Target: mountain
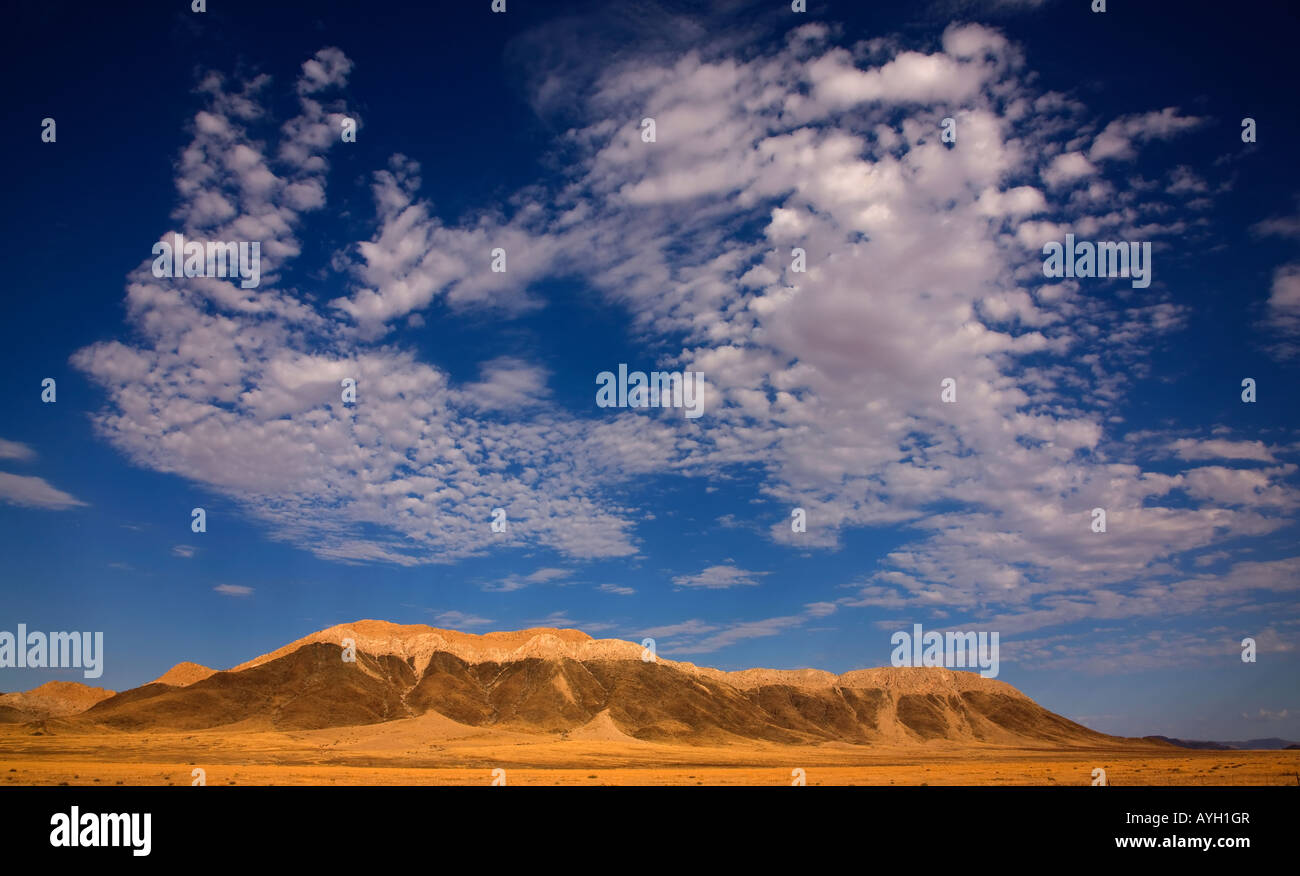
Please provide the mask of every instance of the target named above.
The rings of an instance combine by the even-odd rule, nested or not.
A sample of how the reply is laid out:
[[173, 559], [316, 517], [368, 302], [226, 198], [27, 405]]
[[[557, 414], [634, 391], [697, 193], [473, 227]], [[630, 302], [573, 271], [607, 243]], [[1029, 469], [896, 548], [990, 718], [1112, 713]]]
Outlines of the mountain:
[[1300, 746], [1288, 740], [1277, 738], [1266, 738], [1241, 741], [1201, 741], [1177, 739], [1163, 736], [1149, 736], [1145, 739], [1162, 741], [1183, 748], [1203, 750], [1281, 750], [1295, 748]]
[[213, 669], [191, 662], [181, 662], [174, 666], [152, 683], [183, 687], [208, 678], [217, 671]]
[[83, 712], [97, 703], [114, 696], [114, 691], [89, 686], [75, 682], [51, 681], [29, 691], [0, 694], [0, 723], [20, 723], [68, 716]]
[[[460, 724], [593, 739], [629, 737], [645, 741], [719, 742], [753, 740], [793, 744], [845, 743], [914, 744], [937, 742], [1026, 746], [1096, 746], [1133, 742], [1095, 732], [1046, 710], [1004, 682], [943, 668], [880, 668], [837, 674], [815, 670], [750, 669], [731, 673], [672, 660], [643, 661], [641, 646], [622, 640], [597, 640], [577, 630], [541, 628], [479, 635], [422, 626], [368, 620], [327, 628], [221, 673], [183, 663], [154, 682], [102, 699], [72, 720], [122, 730], [227, 728], [297, 730], [372, 724], [433, 713]], [[344, 640], [352, 640], [356, 662], [345, 662]]]
[[1271, 750], [1282, 750], [1296, 747], [1297, 743], [1289, 740], [1273, 737], [1224, 743], [1236, 749]]
[[1220, 742], [1185, 740], [1158, 735], [1142, 737], [1148, 740], [1183, 748], [1201, 750], [1232, 750], [1231, 746]]

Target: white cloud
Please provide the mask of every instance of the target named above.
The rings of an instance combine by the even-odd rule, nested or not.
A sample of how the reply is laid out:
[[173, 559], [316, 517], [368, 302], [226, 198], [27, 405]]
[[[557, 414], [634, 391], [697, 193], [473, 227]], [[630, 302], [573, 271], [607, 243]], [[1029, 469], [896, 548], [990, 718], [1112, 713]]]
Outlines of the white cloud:
[[298, 83], [299, 94], [311, 94], [333, 87], [345, 85], [354, 63], [338, 48], [328, 47], [318, 51], [313, 58], [302, 64], [302, 75]]
[[448, 610], [436, 614], [433, 619], [435, 624], [441, 628], [459, 630], [490, 626], [495, 622], [490, 619], [456, 610]]
[[512, 574], [498, 581], [484, 585], [482, 589], [488, 592], [511, 592], [523, 589], [534, 584], [543, 584], [561, 581], [572, 576], [572, 572], [566, 569], [554, 568], [541, 568], [526, 576]]
[[757, 586], [758, 582], [755, 578], [767, 574], [748, 571], [729, 565], [713, 565], [696, 574], [675, 576], [672, 581], [676, 587], [686, 587], [710, 589], [727, 589], [738, 586]]
[[213, 590], [221, 595], [238, 598], [249, 596], [254, 592], [254, 588], [242, 585], [224, 584], [214, 586]]
[[458, 397], [464, 400], [466, 404], [482, 410], [520, 410], [534, 406], [545, 400], [549, 392], [546, 371], [515, 357], [500, 357], [482, 365], [482, 380], [465, 386]]
[[838, 610], [833, 603], [818, 602], [807, 604], [804, 613], [723, 624], [708, 623], [697, 619], [651, 628], [639, 634], [656, 638], [658, 652], [684, 655], [711, 653], [751, 639], [779, 636], [806, 626], [809, 621], [826, 617]]
[[1268, 323], [1272, 329], [1288, 334], [1300, 334], [1300, 263], [1291, 263], [1279, 267], [1274, 274], [1267, 304]]
[[[807, 68], [817, 99], [837, 107], [846, 107], [867, 101], [899, 104], [922, 103], [960, 102], [973, 96], [981, 85], [977, 70], [945, 54], [928, 55], [918, 52], [903, 52], [879, 68], [863, 71], [853, 65], [847, 52], [840, 50], [828, 53]], [[966, 49], [963, 40], [954, 40], [961, 48]]]
[[29, 461], [35, 458], [36, 454], [30, 447], [22, 443], [0, 439], [0, 459], [6, 459], [20, 461]]
[[[760, 498], [778, 508], [806, 507], [810, 531], [793, 534], [782, 512], [770, 532], [783, 545], [835, 548], [846, 528], [909, 525], [913, 537], [869, 573], [855, 604], [945, 606], [1007, 612], [1025, 624], [1149, 612], [1184, 554], [1278, 530], [1294, 491], [1285, 465], [1245, 474], [1213, 466], [1173, 473], [1144, 471], [1106, 414], [1148, 370], [1152, 344], [1182, 325], [1187, 310], [1153, 290], [1139, 302], [1119, 303], [1080, 281], [1043, 283], [1040, 245], [1065, 229], [1117, 235], [1135, 229], [1164, 240], [1187, 232], [1146, 200], [1111, 161], [1200, 122], [1170, 109], [1112, 121], [1083, 153], [1075, 139], [1086, 107], [1037, 87], [1016, 46], [988, 27], [949, 28], [939, 52], [910, 51], [880, 39], [861, 57], [825, 45], [826, 28], [801, 29], [783, 49], [738, 57], [726, 47], [626, 57], [604, 70], [558, 65], [540, 88], [578, 116], [563, 138], [570, 173], [553, 190], [527, 189], [494, 212], [447, 224], [419, 196], [418, 166], [400, 156], [375, 176], [376, 233], [340, 259], [353, 285], [322, 309], [271, 282], [250, 297], [228, 283], [162, 284], [140, 269], [128, 278], [127, 311], [144, 344], [98, 343], [73, 359], [110, 392], [97, 427], [137, 463], [196, 480], [238, 500], [282, 537], [332, 559], [420, 564], [515, 548], [546, 547], [573, 558], [633, 556], [638, 510], [610, 497], [642, 474], [714, 475], [742, 465], [761, 469]], [[580, 276], [605, 303], [627, 314], [633, 336], [708, 377], [708, 414], [695, 424], [667, 414], [565, 410], [545, 393], [549, 375], [523, 356], [486, 362], [480, 381], [463, 384], [387, 336], [389, 326], [438, 302], [453, 319], [487, 308], [506, 318], [543, 306], [530, 287], [557, 274]], [[260, 80], [232, 90], [209, 80], [211, 105], [179, 162], [182, 227], [267, 236], [274, 265], [298, 255], [296, 229], [322, 201], [329, 110], [314, 95], [345, 74], [327, 60], [304, 80], [305, 97], [274, 160], [246, 128], [260, 118]], [[804, 622], [780, 618], [700, 632], [709, 648]], [[678, 587], [754, 585], [756, 573], [719, 566], [673, 580]], [[1089, 508], [1107, 507], [1112, 527], [1102, 542], [1089, 530]], [[637, 123], [646, 114], [659, 121], [657, 143], [642, 143]], [[338, 403], [340, 377], [357, 379], [358, 404]], [[940, 121], [958, 119], [957, 149], [939, 142]], [[957, 379], [958, 403], [940, 402], [940, 380]], [[508, 273], [489, 270], [494, 246], [508, 250]], [[490, 532], [491, 509], [508, 511], [508, 532]], [[807, 273], [790, 270], [792, 247], [806, 249]], [[1287, 310], [1293, 289], [1275, 282], [1276, 309]], [[493, 587], [514, 590], [540, 581], [511, 576]]]
[[1055, 157], [1051, 163], [1042, 173], [1042, 177], [1047, 184], [1055, 187], [1074, 182], [1079, 179], [1095, 174], [1097, 170], [1094, 164], [1082, 153], [1077, 151], [1062, 154]]
[[1300, 239], [1300, 216], [1287, 216], [1285, 217], [1276, 217], [1260, 221], [1250, 228], [1255, 234], [1288, 237]]
[[1179, 439], [1170, 444], [1170, 449], [1181, 459], [1192, 461], [1219, 459], [1233, 459], [1266, 462], [1276, 462], [1274, 452], [1261, 441], [1234, 441], [1223, 439]]
[[[674, 456], [666, 427], [613, 421], [589, 427], [542, 405], [531, 420], [479, 421], [474, 410], [506, 407], [544, 393], [540, 368], [503, 360], [486, 366], [484, 381], [458, 390], [438, 368], [416, 361], [409, 352], [369, 345], [344, 324], [267, 281], [253, 294], [217, 280], [180, 284], [158, 281], [143, 264], [128, 280], [128, 314], [150, 343], [139, 348], [112, 341], [79, 350], [72, 361], [108, 389], [111, 405], [96, 418], [98, 429], [140, 464], [200, 481], [239, 500], [270, 523], [279, 537], [306, 545], [324, 558], [413, 564], [445, 561], [502, 547], [541, 543], [574, 557], [621, 556], [635, 552], [628, 535], [631, 523], [598, 504], [599, 477], [619, 473], [611, 459], [626, 442], [632, 471]], [[178, 166], [182, 204], [176, 214], [187, 237], [262, 238], [264, 261], [272, 267], [300, 250], [293, 231], [303, 218], [290, 202], [286, 179], [302, 184], [324, 180], [327, 115], [315, 98], [302, 98], [302, 113], [285, 124], [277, 163], [267, 159], [243, 123], [262, 118], [254, 98], [267, 84], [259, 79], [230, 91], [219, 77], [207, 77], [203, 90], [213, 104]], [[397, 199], [414, 169], [401, 161], [376, 188], [382, 204]], [[219, 227], [208, 227], [212, 212], [196, 209], [215, 190], [241, 211]], [[342, 75], [343, 65], [331, 62], [324, 78], [312, 74], [307, 92], [315, 94]], [[489, 529], [492, 508], [508, 510], [509, 532], [500, 536]], [[341, 404], [339, 382], [346, 377], [357, 381], [358, 404]], [[525, 252], [511, 252], [510, 276], [527, 271]], [[378, 536], [356, 538], [357, 527], [378, 525]], [[396, 221], [401, 205], [390, 202], [380, 214]]]
[[526, 622], [535, 627], [569, 629], [577, 629], [592, 635], [611, 630], [615, 628], [614, 624], [602, 621], [577, 621], [571, 618], [566, 611], [556, 611], [543, 618], [533, 620]]
[[1167, 194], [1176, 195], [1188, 195], [1203, 194], [1208, 191], [1208, 183], [1188, 167], [1181, 166], [1174, 169], [1171, 173], [1171, 183], [1165, 190]]
[[0, 471], [0, 501], [15, 505], [50, 510], [61, 510], [88, 504], [71, 495], [54, 487], [40, 477], [16, 475]]
[[1161, 110], [1124, 116], [1111, 122], [1095, 139], [1087, 155], [1093, 162], [1111, 159], [1133, 159], [1137, 153], [1136, 145], [1155, 139], [1169, 139], [1204, 123], [1205, 119], [1192, 116], [1182, 116], [1176, 107], [1168, 107]]

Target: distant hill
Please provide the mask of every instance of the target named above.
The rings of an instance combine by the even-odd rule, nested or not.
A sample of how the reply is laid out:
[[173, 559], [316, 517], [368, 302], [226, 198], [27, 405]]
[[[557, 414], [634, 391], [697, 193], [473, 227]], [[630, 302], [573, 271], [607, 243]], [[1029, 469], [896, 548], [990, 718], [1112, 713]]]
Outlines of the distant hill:
[[1291, 747], [1296, 747], [1297, 743], [1292, 741], [1273, 737], [1268, 738], [1255, 739], [1237, 742], [1231, 742], [1224, 743], [1236, 749], [1281, 750]]
[[0, 723], [21, 723], [68, 716], [82, 712], [99, 702], [114, 696], [114, 691], [89, 686], [75, 682], [51, 681], [29, 691], [0, 694]]
[[1162, 736], [1149, 736], [1145, 739], [1162, 741], [1182, 748], [1204, 750], [1279, 750], [1300, 748], [1300, 744], [1278, 738], [1267, 738], [1238, 741], [1199, 741], [1178, 739]]
[[191, 662], [180, 662], [151, 683], [182, 687], [207, 678], [214, 674], [216, 670]]

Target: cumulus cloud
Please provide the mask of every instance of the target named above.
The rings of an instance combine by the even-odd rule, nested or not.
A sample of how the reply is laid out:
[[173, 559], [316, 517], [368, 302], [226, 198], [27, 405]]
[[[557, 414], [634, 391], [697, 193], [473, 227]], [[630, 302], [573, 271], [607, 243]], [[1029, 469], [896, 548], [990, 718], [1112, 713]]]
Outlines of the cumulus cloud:
[[[323, 306], [277, 285], [276, 268], [299, 255], [298, 230], [324, 202], [332, 126], [347, 107], [326, 97], [344, 84], [351, 65], [329, 52], [304, 64], [297, 116], [280, 127], [280, 150], [270, 154], [250, 129], [265, 120], [263, 79], [232, 85], [211, 75], [177, 172], [181, 231], [267, 241], [269, 281], [253, 295], [221, 281], [157, 282], [143, 265], [127, 279], [127, 313], [143, 343], [111, 341], [84, 348], [72, 360], [109, 392], [96, 427], [137, 463], [198, 481], [239, 501], [283, 538], [333, 560], [413, 565], [538, 545], [575, 559], [636, 555], [635, 511], [622, 492], [646, 474], [710, 477], [742, 465], [760, 469], [759, 497], [777, 508], [805, 507], [810, 530], [793, 534], [783, 512], [769, 533], [780, 544], [837, 549], [846, 529], [903, 525], [911, 535], [839, 605], [946, 606], [1040, 624], [1144, 614], [1166, 605], [1183, 555], [1279, 530], [1293, 505], [1293, 466], [1189, 438], [1172, 453], [1186, 463], [1221, 458], [1270, 462], [1268, 469], [1146, 470], [1107, 414], [1146, 369], [1152, 343], [1183, 325], [1186, 310], [1154, 286], [1138, 301], [1118, 301], [1100, 281], [1044, 282], [1040, 246], [1068, 231], [1111, 240], [1133, 231], [1162, 240], [1186, 233], [1135, 187], [1120, 184], [1141, 147], [1202, 124], [1173, 107], [1111, 120], [1093, 140], [1074, 143], [1086, 106], [1038, 88], [1017, 47], [992, 27], [953, 24], [935, 48], [882, 38], [857, 55], [833, 44], [830, 29], [814, 24], [795, 29], [782, 47], [739, 53], [727, 44], [623, 57], [603, 67], [557, 64], [531, 93], [540, 112], [565, 104], [567, 175], [453, 224], [420, 197], [420, 167], [401, 155], [373, 175], [374, 233], [336, 260], [348, 288]], [[508, 320], [546, 306], [533, 286], [553, 276], [578, 277], [604, 302], [628, 314], [634, 336], [708, 378], [709, 414], [694, 424], [662, 412], [569, 411], [548, 393], [548, 370], [520, 355], [491, 359], [465, 384], [394, 340], [390, 328], [436, 306], [455, 318], [485, 311]], [[832, 604], [733, 628], [698, 623], [693, 646], [707, 649], [797, 626]], [[672, 579], [676, 587], [754, 586], [758, 574], [723, 564]], [[1281, 324], [1293, 310], [1291, 273], [1278, 274], [1270, 306]], [[1104, 540], [1089, 530], [1089, 510], [1102, 506], [1112, 522]], [[1199, 193], [1198, 181], [1173, 169], [1169, 188]], [[488, 585], [510, 591], [545, 581], [525, 575]], [[340, 403], [339, 382], [356, 380], [357, 404]], [[488, 528], [496, 507], [509, 511], [507, 533]], [[942, 119], [956, 119], [957, 144], [939, 139]], [[641, 140], [642, 117], [657, 119], [657, 142]], [[956, 380], [957, 403], [941, 402], [944, 379]], [[494, 248], [505, 250], [508, 272], [491, 271]], [[793, 249], [803, 249], [806, 271], [793, 270]], [[1181, 582], [1194, 591], [1215, 586], [1198, 577]]]
[[1060, 186], [1091, 175], [1097, 172], [1095, 165], [1082, 152], [1070, 152], [1056, 156], [1048, 167], [1041, 173], [1045, 182], [1052, 186]]
[[1234, 441], [1223, 439], [1177, 439], [1169, 448], [1181, 459], [1192, 461], [1219, 459], [1230, 459], [1269, 462], [1276, 461], [1273, 450], [1261, 441]]
[[[663, 428], [630, 429], [627, 423], [589, 429], [550, 410], [529, 421], [478, 420], [474, 412], [506, 410], [544, 395], [542, 370], [503, 359], [484, 366], [484, 380], [458, 389], [443, 372], [403, 351], [368, 343], [350, 325], [275, 286], [275, 268], [300, 252], [296, 230], [320, 201], [290, 194], [289, 185], [324, 187], [332, 117], [319, 100], [344, 81], [349, 65], [328, 51], [307, 65], [299, 87], [301, 114], [282, 125], [278, 158], [270, 159], [247, 127], [264, 117], [257, 99], [268, 83], [262, 78], [230, 86], [218, 75], [205, 76], [200, 90], [211, 104], [195, 116], [194, 141], [184, 149], [178, 167], [181, 202], [174, 215], [187, 237], [262, 240], [265, 284], [253, 291], [219, 280], [159, 281], [143, 264], [127, 280], [128, 316], [150, 341], [143, 347], [110, 341], [82, 349], [72, 362], [109, 390], [110, 404], [95, 420], [99, 430], [140, 464], [194, 479], [234, 497], [272, 524], [275, 534], [331, 559], [412, 564], [443, 562], [497, 547], [540, 542], [571, 556], [618, 556], [631, 554], [630, 523], [601, 503], [597, 472], [618, 468], [611, 460], [622, 444], [642, 455], [631, 467], [652, 465], [675, 454]], [[409, 166], [395, 160], [398, 171], [385, 171], [376, 187], [381, 221], [402, 223], [401, 186], [409, 184]], [[500, 538], [487, 526], [496, 507], [509, 511], [509, 533]], [[356, 380], [358, 404], [341, 403], [340, 382]], [[528, 266], [517, 251], [509, 276]], [[375, 537], [357, 538], [356, 531], [378, 526]], [[415, 249], [437, 245], [421, 238]]]
[[1128, 115], [1110, 122], [1094, 140], [1087, 156], [1093, 161], [1112, 159], [1122, 160], [1136, 158], [1139, 145], [1150, 140], [1169, 139], [1203, 124], [1207, 119], [1181, 115], [1176, 107], [1167, 107], [1158, 111]]
[[1274, 273], [1267, 303], [1268, 319], [1270, 327], [1285, 334], [1300, 334], [1300, 263], [1291, 263], [1279, 267]]
[[1300, 239], [1300, 216], [1282, 216], [1263, 220], [1250, 227], [1253, 233], [1264, 236], [1276, 236]]
[[482, 364], [482, 380], [466, 385], [459, 393], [468, 405], [484, 410], [521, 410], [538, 404], [549, 394], [546, 371], [515, 357], [501, 357]]

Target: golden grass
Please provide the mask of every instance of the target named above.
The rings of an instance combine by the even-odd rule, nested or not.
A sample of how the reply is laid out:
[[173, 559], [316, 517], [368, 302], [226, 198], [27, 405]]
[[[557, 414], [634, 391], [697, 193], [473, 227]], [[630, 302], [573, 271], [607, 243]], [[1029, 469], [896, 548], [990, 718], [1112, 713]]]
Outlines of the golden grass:
[[0, 785], [191, 785], [191, 769], [203, 767], [209, 785], [490, 785], [492, 768], [505, 768], [509, 785], [790, 785], [792, 769], [803, 768], [808, 785], [1091, 785], [1093, 768], [1105, 768], [1110, 785], [1296, 785], [1300, 751], [1203, 752], [1142, 745], [1126, 748], [1027, 749], [958, 747], [947, 743], [890, 748], [845, 745], [791, 746], [758, 743], [705, 746], [602, 740], [564, 740], [555, 736], [468, 728], [444, 722], [415, 720], [376, 725], [295, 732], [219, 730], [192, 732], [63, 732], [40, 735], [18, 725], [0, 726]]

